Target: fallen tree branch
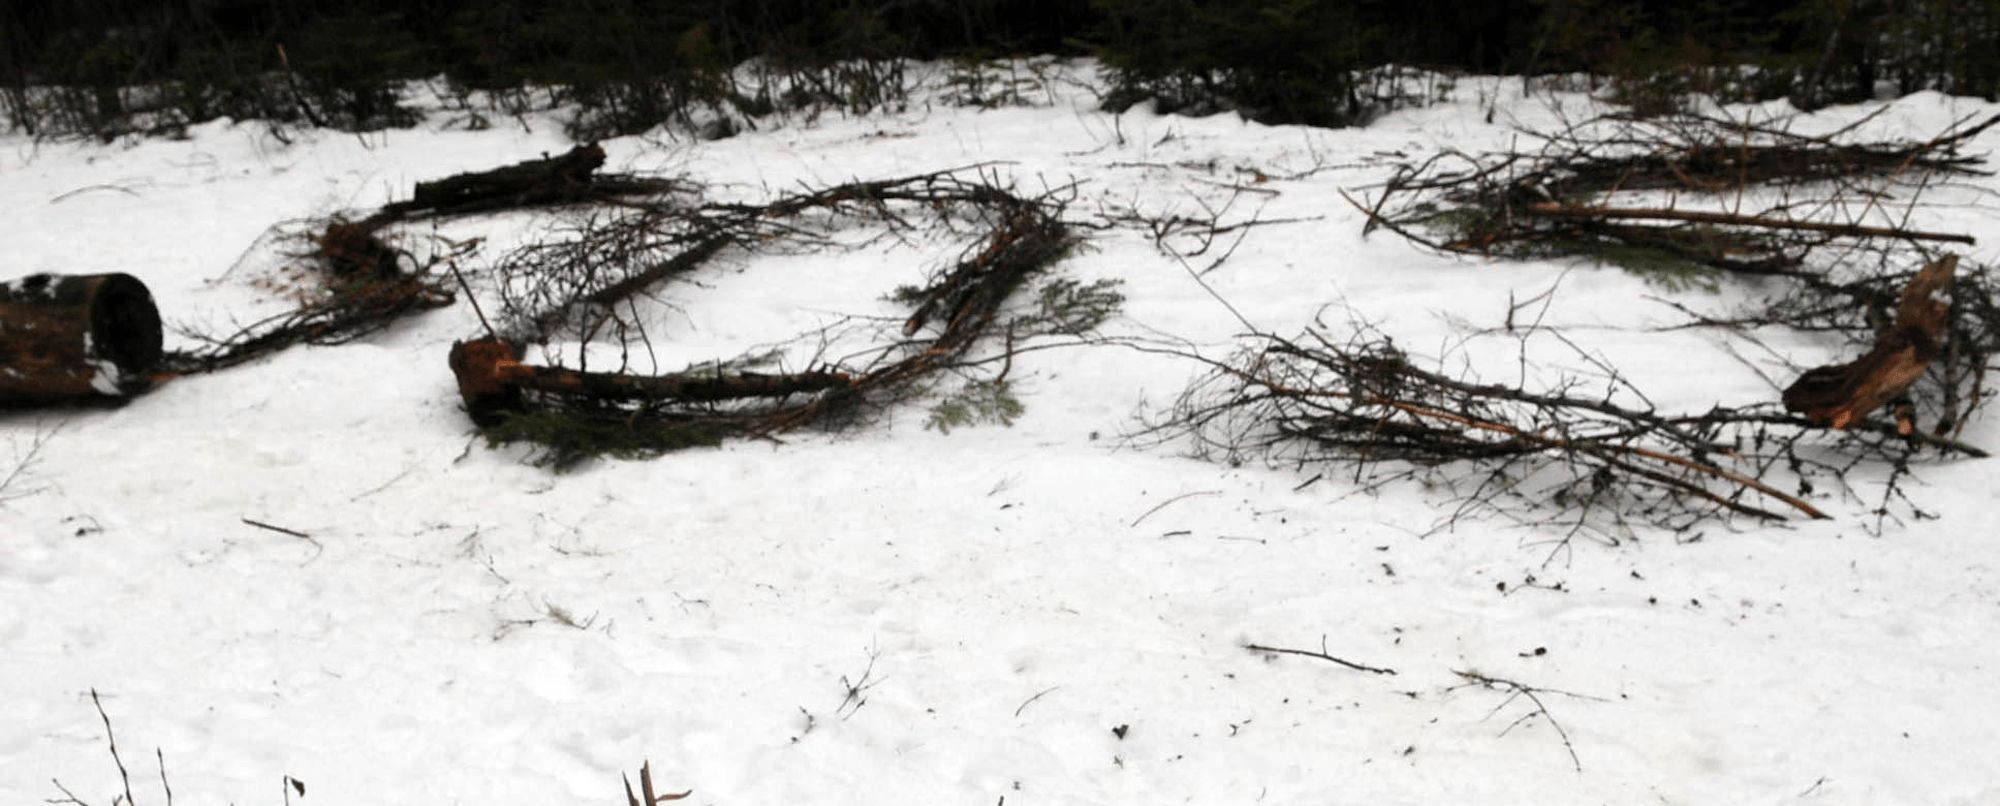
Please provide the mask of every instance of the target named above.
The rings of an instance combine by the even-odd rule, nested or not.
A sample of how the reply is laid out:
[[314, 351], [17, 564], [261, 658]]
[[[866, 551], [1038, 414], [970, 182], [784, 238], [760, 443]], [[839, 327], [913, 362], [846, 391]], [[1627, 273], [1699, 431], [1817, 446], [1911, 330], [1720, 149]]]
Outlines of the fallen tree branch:
[[[493, 441], [566, 442], [569, 446], [542, 457], [558, 467], [601, 451], [591, 449], [623, 434], [651, 432], [642, 449], [617, 454], [638, 455], [733, 435], [764, 437], [899, 399], [930, 373], [971, 368], [970, 350], [988, 335], [1003, 335], [1001, 380], [1016, 347], [1015, 326], [996, 323], [1003, 303], [1033, 274], [1062, 256], [1073, 240], [1060, 216], [1067, 188], [1025, 198], [982, 177], [942, 171], [894, 179], [849, 183], [790, 194], [764, 204], [727, 203], [644, 206], [579, 224], [573, 240], [529, 245], [503, 259], [499, 271], [507, 322], [499, 328], [502, 335], [455, 344], [450, 360], [468, 411]], [[813, 227], [869, 225], [899, 238], [922, 216], [948, 232], [973, 221], [981, 235], [925, 285], [901, 288], [892, 296], [913, 309], [887, 344], [862, 351], [859, 359], [827, 360], [816, 354], [805, 371], [745, 372], [765, 359], [748, 356], [693, 371], [656, 375], [523, 365], [518, 344], [567, 339], [581, 357], [592, 342], [612, 342], [623, 352], [651, 349], [633, 311], [661, 284], [705, 265], [725, 251], [833, 247], [830, 233]], [[1058, 298], [1042, 299], [1043, 305], [1113, 298], [1104, 289], [1052, 284]], [[1040, 328], [1068, 328], [1062, 316], [1045, 317]], [[544, 349], [545, 361], [561, 363], [564, 354]], [[577, 429], [563, 434], [566, 417]]]
[[1509, 696], [1488, 714], [1489, 718], [1517, 697], [1529, 700], [1534, 707], [1531, 711], [1508, 725], [1509, 730], [1536, 716], [1544, 717], [1558, 734], [1576, 772], [1581, 773], [1583, 769], [1574, 745], [1566, 730], [1548, 709], [1540, 693], [1557, 693], [1580, 699], [1599, 699], [1569, 692], [1553, 691], [1502, 678], [1497, 678], [1471, 671], [1452, 670], [1455, 674], [1471, 685], [1508, 692]]
[[1896, 426], [1860, 421], [1836, 453], [1802, 452], [1799, 441], [1820, 430], [1804, 418], [1786, 415], [1769, 404], [1677, 415], [1621, 403], [1621, 399], [1647, 399], [1607, 367], [1608, 380], [1590, 386], [1573, 377], [1556, 378], [1545, 391], [1448, 376], [1417, 365], [1385, 338], [1362, 325], [1346, 344], [1314, 329], [1295, 340], [1254, 332], [1249, 346], [1226, 360], [1201, 359], [1211, 369], [1137, 437], [1164, 441], [1190, 439], [1195, 453], [1237, 462], [1252, 457], [1295, 468], [1324, 463], [1347, 467], [1363, 489], [1391, 481], [1424, 478], [1426, 486], [1456, 492], [1461, 502], [1440, 526], [1478, 510], [1515, 518], [1539, 509], [1546, 524], [1564, 523], [1569, 534], [1591, 533], [1614, 545], [1634, 521], [1682, 532], [1709, 518], [1830, 518], [1824, 504], [1811, 499], [1818, 475], [1840, 481], [1854, 462], [1872, 458], [1903, 467], [1921, 449], [1975, 456], [1983, 452], [1944, 440], [1898, 436]]
[[1323, 635], [1321, 650], [1316, 651], [1267, 646], [1253, 643], [1246, 643], [1242, 645], [1244, 649], [1255, 652], [1295, 655], [1325, 660], [1350, 669], [1381, 675], [1397, 675], [1396, 671], [1392, 669], [1363, 665], [1330, 655], [1325, 648], [1325, 639]]
[[1975, 244], [1975, 239], [1971, 235], [1926, 232], [1895, 228], [1784, 219], [1767, 216], [1745, 215], [1708, 211], [1564, 205], [1553, 202], [1536, 202], [1526, 208], [1535, 214], [1556, 217], [1599, 220], [1616, 219], [1670, 220], [1712, 224], [1748, 226], [1772, 229], [1806, 231], [1853, 237], [1884, 237]]
[[[1694, 460], [1639, 446], [1613, 444], [1598, 440], [1582, 442], [1525, 431], [1513, 425], [1478, 420], [1458, 414], [1383, 398], [1356, 401], [1364, 405], [1391, 408], [1421, 417], [1433, 418], [1473, 428], [1501, 433], [1513, 439], [1554, 449], [1579, 452], [1599, 458], [1622, 470], [1642, 475], [1739, 512], [1774, 520], [1783, 520], [1782, 516], [1730, 500], [1698, 486], [1694, 486], [1655, 471], [1633, 466], [1612, 455], [1620, 453], [1667, 463], [1754, 490], [1778, 500], [1814, 519], [1830, 519], [1828, 515], [1799, 498], [1784, 493], [1755, 479]], [[1647, 413], [1620, 409], [1601, 402], [1564, 400], [1560, 402], [1635, 419], [1652, 418]], [[1523, 393], [1517, 396], [1500, 394], [1545, 403], [1554, 401], [1550, 397]]]

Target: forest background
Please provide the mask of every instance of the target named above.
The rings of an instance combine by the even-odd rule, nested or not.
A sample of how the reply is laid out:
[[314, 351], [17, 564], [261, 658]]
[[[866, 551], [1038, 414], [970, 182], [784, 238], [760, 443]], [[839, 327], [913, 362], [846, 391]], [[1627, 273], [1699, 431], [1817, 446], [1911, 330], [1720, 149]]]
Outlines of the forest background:
[[[907, 102], [899, 64], [912, 59], [982, 60], [1032, 54], [1097, 57], [1114, 70], [1107, 109], [1155, 99], [1161, 112], [1236, 111], [1259, 122], [1351, 126], [1418, 99], [1377, 91], [1368, 72], [1386, 66], [1510, 76], [1582, 72], [1609, 82], [1623, 99], [1640, 109], [1668, 107], [1691, 91], [1729, 102], [1787, 98], [1801, 110], [1926, 89], [1991, 99], [2000, 94], [2000, 3], [1992, 0], [1477, 0], [1259, 0], [569, 0], [3, 0], [0, 17], [0, 130], [47, 136], [176, 135], [190, 125], [221, 118], [365, 130], [413, 125], [416, 117], [398, 93], [410, 81], [442, 81], [474, 118], [571, 108], [568, 135], [583, 140], [641, 132], [663, 123], [755, 119], [775, 111], [832, 107], [858, 112]], [[726, 137], [734, 128], [709, 122], [703, 134]]]

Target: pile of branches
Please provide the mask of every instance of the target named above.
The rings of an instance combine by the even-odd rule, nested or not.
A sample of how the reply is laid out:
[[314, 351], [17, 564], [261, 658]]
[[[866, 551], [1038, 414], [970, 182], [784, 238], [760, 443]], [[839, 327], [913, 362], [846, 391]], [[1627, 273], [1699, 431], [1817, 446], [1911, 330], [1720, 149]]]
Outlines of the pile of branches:
[[[1852, 142], [1852, 134], [1866, 119], [1827, 135], [1809, 136], [1766, 125], [1689, 113], [1649, 119], [1607, 117], [1576, 124], [1554, 133], [1526, 132], [1524, 136], [1541, 144], [1538, 150], [1481, 155], [1447, 150], [1424, 161], [1400, 167], [1365, 210], [1370, 217], [1364, 231], [1384, 228], [1438, 251], [1508, 258], [1590, 256], [1666, 278], [1722, 272], [1774, 275], [1808, 274], [1807, 259], [1818, 247], [1853, 238], [1972, 243], [1967, 235], [1912, 230], [1894, 223], [1868, 224], [1870, 216], [1884, 215], [1885, 184], [1919, 190], [1940, 176], [1985, 174], [1982, 157], [1960, 151], [1974, 137], [2000, 121], [2000, 115], [1973, 126], [1957, 126], [1925, 142]], [[1711, 200], [1689, 209], [1680, 205], [1686, 199]], [[1741, 208], [1757, 199], [1765, 202], [1761, 210]]]
[[[584, 221], [569, 239], [529, 245], [499, 261], [504, 312], [486, 336], [454, 345], [451, 363], [468, 411], [492, 443], [531, 440], [546, 450], [537, 460], [559, 467], [593, 455], [640, 456], [735, 436], [767, 437], [814, 423], [836, 423], [906, 395], [930, 374], [967, 367], [974, 345], [1005, 330], [1000, 380], [1018, 332], [999, 323], [1003, 303], [1028, 277], [1066, 253], [1073, 239], [1061, 216], [1068, 197], [1061, 189], [1023, 197], [984, 173], [958, 169], [878, 181], [856, 182], [797, 193], [762, 204], [730, 203], [632, 205]], [[859, 226], [879, 227], [884, 237], [902, 238], [921, 228], [974, 239], [955, 261], [920, 287], [901, 288], [893, 295], [913, 308], [890, 342], [845, 359], [820, 359], [800, 370], [764, 372], [759, 355], [709, 363], [678, 373], [651, 375], [632, 371], [629, 361], [613, 371], [592, 371], [584, 364], [590, 342], [609, 342], [623, 354], [652, 349], [634, 299], [729, 252], [834, 248], [832, 229]], [[576, 368], [523, 364], [525, 347], [558, 340], [582, 344]]]
[[[1703, 314], [1675, 301], [1691, 327], [1716, 328], [1752, 344], [1768, 329], [1810, 333], [1860, 357], [1771, 382], [1785, 394], [1686, 412], [1661, 411], [1614, 367], [1549, 327], [1506, 328], [1525, 353], [1530, 335], [1550, 333], [1588, 367], [1541, 384], [1500, 384], [1442, 371], [1444, 359], [1417, 360], [1365, 324], [1344, 337], [1319, 326], [1291, 338], [1258, 331], [1237, 355], [1215, 362], [1148, 433], [1164, 438], [1191, 437], [1201, 452], [1235, 462], [1250, 458], [1340, 469], [1367, 489], [1406, 479], [1447, 488], [1457, 503], [1440, 527], [1477, 512], [1616, 541], [1635, 523], [1686, 532], [1709, 520], [1822, 518], [1825, 493], [1869, 501], [1849, 480], [1859, 466], [1888, 476], [1873, 507], [1877, 529], [1896, 510], [1925, 516], [1898, 487], [1919, 455], [1985, 457], [1985, 451], [1957, 440], [1968, 419], [1993, 396], [1983, 379], [2000, 355], [2000, 314], [1989, 269], [1924, 247], [1924, 242], [1972, 239], [1862, 222], [1894, 188], [1911, 204], [1940, 176], [1978, 174], [1981, 160], [1958, 149], [2000, 117], [1919, 143], [1850, 143], [1847, 130], [1823, 138], [1692, 115], [1662, 120], [1602, 120], [1543, 137], [1541, 152], [1475, 156], [1451, 152], [1398, 170], [1366, 211], [1369, 229], [1383, 228], [1440, 251], [1504, 257], [1596, 256], [1636, 270], [1723, 271], [1777, 277], [1781, 292], [1726, 315]], [[1712, 202], [1726, 191], [1740, 211], [1728, 213]], [[1807, 219], [1806, 211], [1846, 213], [1844, 220]], [[1705, 210], [1675, 207], [1688, 198], [1712, 200]], [[1739, 212], [1752, 201], [1769, 203], [1756, 213]]]
[[218, 335], [185, 328], [184, 334], [202, 346], [168, 352], [161, 363], [169, 375], [209, 372], [239, 365], [299, 344], [338, 345], [366, 337], [411, 316], [454, 303], [450, 280], [436, 268], [468, 253], [475, 245], [463, 244], [429, 252], [421, 261], [411, 250], [395, 247], [385, 233], [394, 225], [441, 218], [662, 196], [683, 189], [678, 183], [660, 178], [598, 173], [607, 156], [600, 146], [588, 143], [556, 156], [416, 184], [412, 199], [390, 203], [359, 220], [339, 215], [314, 225], [299, 239], [304, 247], [290, 257], [313, 283], [295, 308]]
[[1614, 544], [1637, 523], [1686, 532], [1705, 522], [1743, 516], [1766, 521], [1829, 517], [1808, 498], [1828, 484], [1846, 490], [1847, 473], [1862, 462], [1902, 468], [1920, 447], [1974, 458], [1987, 455], [1976, 448], [1925, 434], [1902, 434], [1894, 423], [1862, 420], [1843, 432], [1838, 450], [1813, 441], [1814, 425], [1767, 403], [1669, 414], [1652, 407], [1638, 389], [1604, 365], [1598, 381], [1566, 375], [1537, 390], [1448, 374], [1431, 362], [1419, 362], [1377, 331], [1360, 325], [1344, 340], [1317, 326], [1293, 338], [1260, 333], [1233, 357], [1214, 362], [1148, 433], [1157, 439], [1192, 438], [1197, 454], [1234, 463], [1253, 459], [1327, 469], [1306, 484], [1332, 473], [1370, 490], [1411, 479], [1447, 491], [1454, 504], [1440, 529], [1468, 516], [1495, 515], [1565, 531], [1560, 545], [1581, 534]]

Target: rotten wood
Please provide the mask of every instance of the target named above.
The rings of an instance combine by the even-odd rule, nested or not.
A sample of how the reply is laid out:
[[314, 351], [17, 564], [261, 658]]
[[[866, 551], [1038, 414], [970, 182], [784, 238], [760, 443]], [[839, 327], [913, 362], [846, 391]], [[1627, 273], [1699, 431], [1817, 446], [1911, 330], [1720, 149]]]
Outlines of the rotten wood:
[[[1783, 392], [1785, 409], [1799, 414], [1815, 425], [1845, 430], [1888, 403], [1901, 399], [1911, 385], [1923, 375], [1942, 343], [1949, 316], [1950, 289], [1958, 259], [1956, 255], [1948, 255], [1920, 269], [1901, 295], [1894, 324], [1879, 336], [1872, 350], [1852, 362], [1810, 369]], [[1898, 432], [1908, 436], [1915, 429], [1906, 408], [1899, 406]]]
[[128, 273], [72, 276], [37, 274], [0, 285], [0, 402], [39, 402], [103, 396], [122, 397], [145, 389], [162, 355], [161, 321], [148, 287]]

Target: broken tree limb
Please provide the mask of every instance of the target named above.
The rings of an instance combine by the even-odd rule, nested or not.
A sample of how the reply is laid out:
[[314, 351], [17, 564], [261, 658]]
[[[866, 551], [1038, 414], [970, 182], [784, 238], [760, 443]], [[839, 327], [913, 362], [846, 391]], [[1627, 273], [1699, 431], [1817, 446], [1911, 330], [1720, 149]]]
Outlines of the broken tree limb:
[[1539, 202], [1528, 205], [1528, 211], [1544, 216], [1587, 219], [1630, 219], [1665, 220], [1815, 232], [1856, 237], [1885, 237], [1975, 244], [1975, 238], [1965, 234], [1938, 233], [1851, 224], [1805, 221], [1708, 211], [1563, 205], [1555, 202]]
[[96, 396], [125, 396], [144, 389], [162, 354], [161, 320], [148, 288], [129, 273], [74, 276], [36, 274], [0, 285], [0, 401], [45, 401]]
[[[1958, 258], [1949, 254], [1921, 269], [1902, 293], [1894, 325], [1881, 335], [1871, 350], [1853, 362], [1810, 369], [1784, 391], [1782, 399], [1787, 410], [1799, 413], [1815, 425], [1845, 430], [1882, 406], [1900, 397], [1924, 374], [1944, 338], [1950, 304], [1949, 294]], [[1898, 432], [1908, 435], [1914, 427], [1903, 414], [1898, 419]]]
[[[543, 368], [522, 365], [519, 352], [478, 340], [454, 348], [453, 363], [467, 407], [492, 445], [523, 441], [539, 444], [530, 461], [560, 469], [591, 457], [639, 458], [736, 437], [768, 438], [812, 423], [847, 426], [883, 407], [922, 393], [924, 376], [1001, 361], [1001, 373], [985, 384], [999, 386], [1016, 343], [1014, 326], [998, 322], [1005, 300], [1038, 271], [1059, 260], [1073, 242], [1060, 216], [1074, 189], [1064, 186], [1026, 198], [999, 184], [978, 165], [887, 180], [850, 183], [785, 195], [764, 204], [663, 202], [627, 204], [617, 215], [587, 219], [570, 240], [529, 244], [503, 259], [498, 271], [504, 315], [495, 319], [498, 334], [524, 344], [580, 343], [578, 356], [593, 343], [620, 342], [625, 350], [653, 348], [641, 329], [628, 328], [625, 317], [664, 300], [638, 300], [644, 290], [703, 265], [728, 250], [842, 249], [828, 229], [866, 221], [899, 238], [924, 227], [955, 236], [974, 226], [985, 236], [966, 246], [953, 267], [933, 274], [924, 286], [898, 289], [893, 298], [916, 309], [899, 335], [887, 320], [876, 330], [883, 343], [830, 365], [816, 358], [806, 372], [762, 374], [742, 371], [763, 365], [775, 353], [701, 365], [692, 371], [653, 377], [563, 369], [561, 353], [550, 352]], [[1005, 338], [1001, 354], [974, 359], [970, 352], [989, 336]]]

